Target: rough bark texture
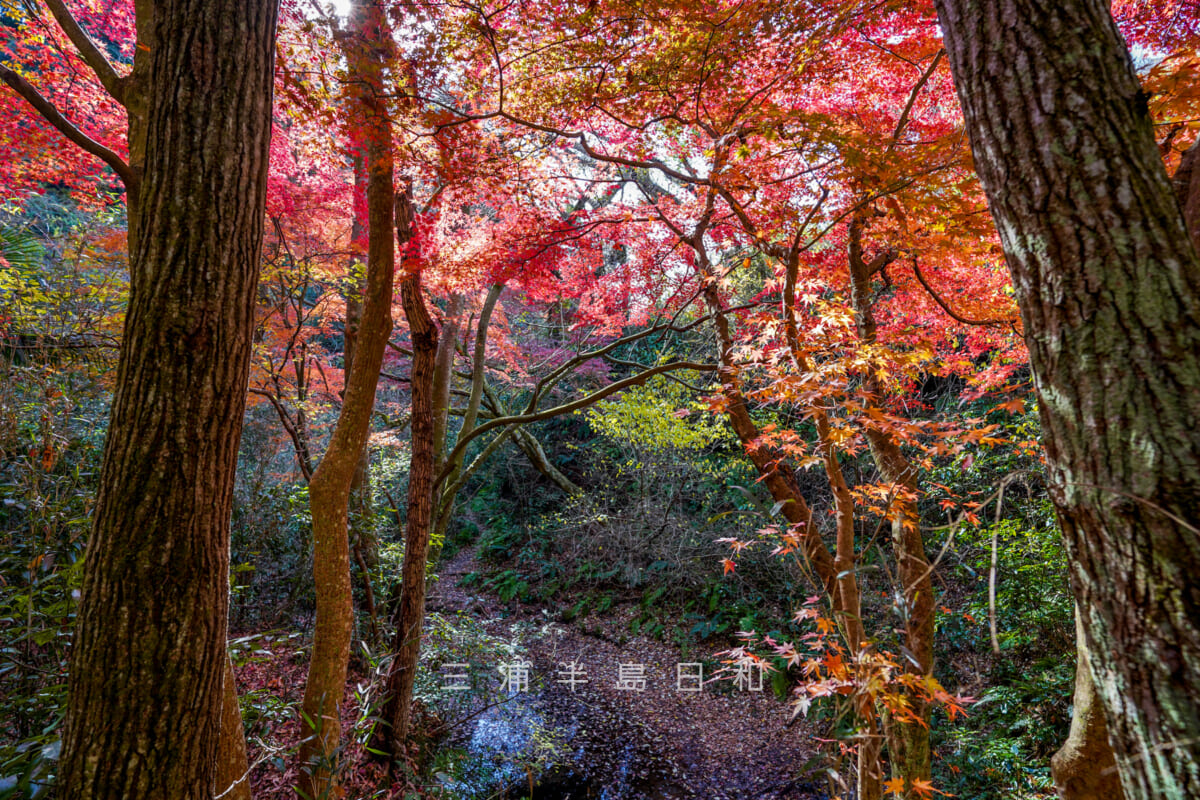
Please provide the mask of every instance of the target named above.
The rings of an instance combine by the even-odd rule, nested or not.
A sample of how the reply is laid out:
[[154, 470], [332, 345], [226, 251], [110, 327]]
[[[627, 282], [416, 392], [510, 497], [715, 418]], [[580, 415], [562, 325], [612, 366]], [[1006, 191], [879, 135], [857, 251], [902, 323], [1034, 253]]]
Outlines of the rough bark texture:
[[[374, 526], [369, 447], [364, 445], [350, 490], [350, 535], [352, 554], [360, 569], [363, 585], [365, 610], [369, 616], [372, 643], [378, 641], [378, 618], [370, 570], [378, 565], [379, 545]], [[360, 130], [351, 134], [352, 162], [355, 178], [354, 209], [351, 236], [353, 258], [365, 260], [368, 247], [367, 234], [368, 223], [366, 197], [368, 181], [365, 152]], [[352, 378], [356, 345], [361, 324], [363, 293], [366, 287], [356, 284], [346, 298], [346, 310], [344, 344], [345, 382], [349, 383]]]
[[[401, 280], [402, 301], [412, 340], [413, 356], [411, 373], [412, 437], [405, 546], [393, 658], [387, 679], [386, 700], [374, 740], [376, 748], [393, 757], [401, 754], [408, 732], [425, 606], [425, 574], [433, 510], [433, 486], [437, 456], [434, 441], [433, 382], [439, 335], [422, 297], [419, 272], [412, 272]], [[396, 226], [402, 249], [412, 237], [413, 209], [411, 195], [405, 193], [397, 196]]]
[[460, 293], [455, 292], [451, 296], [441, 329], [435, 365], [433, 390], [434, 394], [434, 444], [438, 457], [438, 468], [440, 472], [444, 455], [446, 451], [450, 396], [453, 385], [453, 370], [459, 333], [462, 298]]
[[70, 697], [65, 724], [59, 795], [70, 800], [86, 798], [210, 799], [214, 796], [226, 658], [230, 511], [248, 375], [262, 237], [271, 118], [275, 0], [171, 0], [138, 6], [138, 27], [145, 49], [135, 70], [145, 81], [130, 85], [131, 137], [141, 189], [130, 196], [130, 295], [69, 674]]
[[[435, 361], [432, 390], [433, 428], [435, 459], [434, 475], [439, 474], [443, 468], [448, 450], [448, 427], [451, 391], [454, 383], [454, 364], [458, 343], [460, 324], [459, 316], [463, 302], [462, 296], [457, 292], [452, 295], [442, 322]], [[445, 532], [448, 526], [454, 503], [454, 497], [447, 497], [440, 491], [434, 503], [431, 544], [427, 559], [435, 565], [439, 562]], [[453, 481], [446, 481], [441, 486], [448, 486]]]
[[975, 155], [1013, 277], [1036, 379], [1053, 500], [1058, 510], [1091, 661], [1125, 793], [1130, 799], [1200, 797], [1200, 554], [1200, 353], [1200, 264], [1156, 148], [1148, 110], [1125, 48], [1104, 0], [938, 0], [937, 7]]
[[[371, 568], [378, 565], [378, 542], [374, 529], [374, 515], [370, 477], [370, 450], [365, 440], [350, 486], [348, 514], [350, 547], [354, 561], [359, 567], [364, 597], [363, 609], [368, 615], [372, 641], [378, 641], [378, 623], [375, 597], [371, 580]], [[354, 369], [354, 359], [362, 314], [362, 297], [360, 289], [346, 298], [346, 312], [344, 342], [344, 374], [347, 387], [353, 381]]]
[[1103, 708], [1092, 678], [1089, 654], [1080, 616], [1076, 611], [1077, 666], [1073, 700], [1073, 714], [1068, 739], [1051, 760], [1051, 770], [1059, 795], [1065, 800], [1122, 800], [1123, 794], [1114, 756], [1108, 740]]
[[1192, 240], [1200, 248], [1200, 137], [1184, 154], [1173, 178], [1174, 189], [1180, 208], [1183, 213], [1186, 227]]

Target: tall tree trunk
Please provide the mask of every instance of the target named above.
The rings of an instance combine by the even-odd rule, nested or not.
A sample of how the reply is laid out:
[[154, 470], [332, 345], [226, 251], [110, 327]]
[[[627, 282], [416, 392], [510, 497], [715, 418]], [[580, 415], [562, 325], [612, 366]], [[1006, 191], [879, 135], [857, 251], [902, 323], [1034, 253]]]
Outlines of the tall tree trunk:
[[[436, 457], [434, 471], [435, 476], [441, 472], [448, 450], [448, 430], [450, 399], [454, 378], [454, 366], [460, 326], [460, 314], [463, 302], [461, 294], [456, 292], [451, 297], [441, 328], [434, 368], [432, 389], [433, 429], [433, 444]], [[439, 561], [449, 520], [450, 511], [439, 513], [447, 503], [444, 490], [453, 480], [444, 481], [434, 506], [430, 549], [426, 559], [435, 566]], [[452, 510], [454, 498], [449, 498], [449, 505]]]
[[[880, 477], [892, 486], [891, 521], [892, 543], [903, 602], [905, 644], [908, 652], [903, 664], [907, 672], [922, 676], [933, 675], [934, 609], [932, 573], [924, 547], [918, 508], [918, 471], [891, 434], [877, 427], [866, 426], [863, 432]], [[918, 795], [913, 782], [930, 780], [931, 754], [929, 735], [930, 710], [928, 702], [916, 692], [909, 692], [908, 699], [916, 721], [903, 721], [890, 717], [885, 720], [889, 755], [893, 774], [906, 782], [903, 797], [910, 799]], [[882, 253], [869, 263], [864, 256], [862, 239], [867, 223], [866, 211], [853, 215], [849, 225], [848, 256], [851, 296], [859, 342], [866, 347], [875, 346], [878, 337], [871, 293], [872, 276], [893, 259], [890, 253]], [[883, 404], [883, 388], [880, 380], [872, 373], [862, 383], [869, 405], [878, 409]]]
[[140, 189], [130, 191], [130, 294], [69, 673], [69, 695], [59, 782], [61, 798], [208, 799], [214, 797], [226, 661], [230, 513], [249, 366], [263, 228], [271, 118], [276, 6], [274, 0], [168, 0], [138, 4], [139, 79], [129, 85], [130, 141]]
[[[372, 641], [378, 641], [378, 618], [370, 572], [378, 563], [378, 540], [375, 534], [370, 475], [369, 447], [364, 446], [350, 488], [350, 541], [353, 556], [361, 571], [366, 610], [369, 616]], [[368, 234], [366, 153], [361, 129], [355, 127], [349, 133], [352, 144], [352, 168], [354, 172], [353, 218], [351, 232], [352, 270], [357, 262], [365, 261], [368, 248]], [[346, 299], [346, 314], [344, 336], [345, 383], [348, 384], [352, 377], [357, 340], [361, 325], [363, 292], [365, 287], [356, 280]]]
[[[364, 598], [364, 609], [369, 617], [372, 642], [378, 639], [377, 611], [370, 570], [378, 564], [378, 543], [374, 529], [374, 513], [372, 505], [369, 463], [370, 449], [365, 441], [351, 481], [348, 513], [350, 546], [354, 561], [360, 569]], [[361, 323], [362, 309], [361, 290], [357, 287], [346, 299], [346, 315], [344, 341], [345, 381], [347, 386], [353, 380], [355, 351]]]
[[450, 395], [453, 384], [453, 370], [460, 324], [459, 317], [462, 305], [461, 293], [456, 292], [451, 295], [440, 333], [438, 350], [435, 361], [433, 390], [434, 426], [434, 444], [438, 457], [437, 467], [440, 472], [446, 450]]
[[387, 32], [382, 9], [376, 2], [355, 7], [355, 40], [350, 46], [352, 71], [357, 79], [354, 101], [366, 140], [368, 231], [367, 274], [363, 311], [354, 353], [354, 366], [334, 433], [309, 486], [314, 542], [314, 572], [317, 612], [312, 656], [302, 705], [301, 788], [311, 798], [323, 797], [333, 785], [336, 754], [341, 734], [340, 708], [345, 686], [353, 628], [353, 606], [347, 521], [351, 486], [369, 433], [379, 373], [392, 326], [391, 313], [394, 250], [390, 232], [393, 188], [393, 157], [391, 131], [383, 89], [383, 68], [378, 54]]
[[[402, 753], [409, 727], [414, 682], [418, 663], [425, 602], [425, 575], [433, 508], [433, 485], [437, 455], [434, 445], [433, 381], [438, 344], [438, 333], [421, 294], [420, 273], [413, 270], [401, 280], [402, 301], [412, 340], [413, 356], [411, 373], [412, 437], [406, 530], [400, 601], [397, 617], [393, 660], [388, 674], [383, 711], [373, 739], [375, 748], [393, 758]], [[414, 212], [411, 195], [407, 191], [396, 196], [396, 230], [403, 249], [413, 237]]]
[[1014, 279], [1037, 385], [1053, 501], [1058, 511], [1092, 666], [1125, 794], [1134, 799], [1200, 797], [1200, 556], [1200, 537], [1193, 521], [1200, 519], [1200, 264], [1155, 145], [1149, 114], [1129, 56], [1104, 0], [937, 0], [939, 16], [980, 174]]

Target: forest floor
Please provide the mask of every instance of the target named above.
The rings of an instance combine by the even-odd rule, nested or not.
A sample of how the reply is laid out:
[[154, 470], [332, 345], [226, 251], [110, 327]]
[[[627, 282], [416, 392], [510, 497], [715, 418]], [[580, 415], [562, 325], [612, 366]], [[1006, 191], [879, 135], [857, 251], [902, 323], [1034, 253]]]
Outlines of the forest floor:
[[[547, 785], [539, 796], [628, 798], [689, 798], [779, 800], [809, 800], [826, 796], [818, 788], [795, 777], [817, 753], [816, 733], [802, 718], [788, 728], [791, 708], [773, 696], [768, 681], [763, 692], [737, 691], [729, 681], [707, 683], [701, 693], [678, 691], [677, 663], [700, 662], [709, 652], [685, 654], [675, 644], [629, 634], [635, 610], [619, 605], [605, 613], [561, 623], [559, 611], [536, 603], [503, 603], [491, 593], [461, 586], [463, 578], [481, 569], [474, 548], [466, 548], [442, 566], [439, 580], [426, 604], [430, 612], [467, 612], [498, 633], [521, 621], [541, 629], [525, 642], [526, 657], [543, 682], [536, 691], [539, 710], [570, 730], [574, 762], [548, 781], [554, 785], [588, 787], [585, 791], [552, 793]], [[617, 688], [621, 664], [633, 665], [634, 687], [645, 679], [644, 691]], [[567, 664], [578, 664], [577, 677], [588, 681], [572, 688]]]
[[[635, 610], [619, 605], [604, 613], [562, 622], [559, 609], [536, 603], [504, 602], [486, 588], [462, 586], [463, 578], [484, 569], [470, 547], [443, 564], [426, 604], [429, 613], [470, 615], [490, 634], [507, 637], [516, 625], [537, 632], [522, 638], [522, 658], [531, 664], [530, 690], [479, 714], [433, 746], [459, 748], [463, 751], [505, 749], [496, 739], [523, 739], [511, 720], [533, 720], [561, 737], [555, 764], [535, 781], [535, 800], [691, 800], [819, 800], [827, 796], [822, 787], [799, 778], [818, 753], [818, 732], [801, 717], [789, 728], [790, 707], [773, 696], [768, 681], [762, 692], [735, 691], [728, 681], [706, 683], [703, 692], [677, 692], [677, 663], [712, 661], [709, 649], [688, 655], [669, 642], [629, 634]], [[308, 655], [295, 639], [268, 645], [258, 656], [237, 668], [240, 693], [256, 692], [255, 705], [280, 708], [278, 717], [248, 721], [248, 728], [262, 734], [250, 737], [251, 782], [255, 798], [293, 797], [298, 777], [294, 758], [266, 742], [298, 742], [299, 732], [293, 707], [303, 691]], [[369, 681], [355, 658], [343, 703], [344, 740], [342, 788], [345, 797], [366, 797], [381, 779], [382, 767], [372, 762], [354, 738], [354, 710], [362, 704], [355, 690]], [[643, 666], [644, 691], [617, 688], [620, 663]], [[528, 797], [525, 773], [518, 771], [495, 797]], [[570, 661], [578, 665], [576, 677], [588, 680], [573, 687], [558, 682]], [[452, 788], [448, 796], [479, 796]]]

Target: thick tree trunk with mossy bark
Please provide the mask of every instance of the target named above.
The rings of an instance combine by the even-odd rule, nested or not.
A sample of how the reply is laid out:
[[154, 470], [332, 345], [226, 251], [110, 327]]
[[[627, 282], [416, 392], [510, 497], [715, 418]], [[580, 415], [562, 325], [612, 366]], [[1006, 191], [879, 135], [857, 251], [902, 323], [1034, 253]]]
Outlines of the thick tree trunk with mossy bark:
[[[1077, 668], [1073, 699], [1073, 717], [1067, 740], [1051, 760], [1051, 770], [1059, 795], [1066, 800], [1122, 800], [1123, 794], [1105, 723], [1102, 702], [1092, 677], [1086, 638], [1076, 609]], [[1176, 197], [1193, 243], [1200, 243], [1200, 168], [1200, 139], [1185, 153], [1172, 180]]]
[[937, 0], [939, 17], [980, 174], [1014, 279], [1037, 385], [1053, 502], [1059, 514], [1089, 654], [1125, 794], [1137, 800], [1200, 797], [1200, 536], [1195, 521], [1200, 518], [1200, 264], [1155, 144], [1150, 116], [1124, 44], [1104, 0]]
[[314, 543], [314, 575], [317, 607], [312, 656], [302, 705], [301, 790], [314, 799], [332, 791], [341, 731], [340, 708], [345, 686], [354, 623], [348, 528], [350, 490], [369, 434], [379, 372], [392, 327], [391, 311], [394, 256], [391, 229], [393, 182], [393, 157], [391, 131], [383, 88], [383, 65], [379, 58], [380, 43], [386, 40], [386, 20], [377, 2], [355, 6], [353, 38], [347, 42], [347, 57], [356, 80], [353, 104], [364, 135], [367, 178], [368, 240], [366, 284], [362, 314], [355, 343], [352, 372], [333, 435], [309, 486]]
[[136, 797], [151, 800], [210, 800], [216, 792], [218, 752], [225, 685], [230, 513], [249, 366], [263, 227], [271, 117], [276, 4], [273, 0], [179, 0], [138, 6], [140, 81], [127, 85], [138, 190], [130, 192], [130, 294], [69, 673], [69, 695], [58, 796], [71, 800]]

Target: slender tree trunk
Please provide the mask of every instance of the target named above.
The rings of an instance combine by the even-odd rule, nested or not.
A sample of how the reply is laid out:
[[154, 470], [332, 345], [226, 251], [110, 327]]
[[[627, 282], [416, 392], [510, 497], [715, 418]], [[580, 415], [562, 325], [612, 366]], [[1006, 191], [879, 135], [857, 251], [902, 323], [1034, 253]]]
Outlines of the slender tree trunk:
[[[369, 463], [370, 449], [365, 441], [350, 484], [349, 513], [349, 529], [350, 547], [354, 561], [359, 567], [364, 593], [364, 610], [368, 613], [372, 642], [378, 639], [378, 624], [376, 604], [371, 578], [371, 568], [378, 564], [378, 543], [374, 529], [374, 513], [371, 500], [371, 489]], [[346, 315], [344, 340], [345, 380], [346, 386], [353, 380], [355, 351], [361, 323], [362, 310], [361, 291], [356, 289], [346, 300]]]
[[[401, 280], [402, 301], [412, 338], [413, 356], [411, 375], [412, 399], [412, 446], [409, 479], [407, 520], [400, 600], [397, 618], [393, 660], [389, 671], [381, 720], [373, 739], [375, 748], [393, 758], [402, 753], [409, 728], [414, 683], [419, 657], [426, 588], [425, 574], [433, 509], [433, 485], [437, 455], [434, 444], [433, 382], [439, 335], [421, 294], [420, 273], [413, 271]], [[410, 193], [397, 194], [396, 211], [397, 235], [403, 248], [411, 241], [414, 210]]]
[[[861, 597], [857, 581], [853, 500], [841, 470], [827, 414], [820, 406], [812, 409], [818, 429], [819, 446], [827, 479], [834, 495], [837, 536], [835, 553], [830, 553], [813, 521], [812, 511], [805, 501], [786, 460], [759, 441], [760, 431], [751, 418], [741, 389], [733, 356], [734, 342], [723, 302], [708, 269], [707, 258], [701, 247], [693, 247], [703, 274], [709, 276], [703, 295], [708, 311], [713, 315], [720, 355], [720, 375], [726, 413], [735, 432], [776, 502], [783, 504], [780, 510], [789, 523], [799, 529], [806, 559], [829, 598], [850, 654], [857, 657], [868, 645], [861, 615]], [[882, 796], [881, 739], [878, 735], [876, 710], [859, 705], [856, 709], [864, 734], [859, 743], [855, 765], [857, 797], [861, 800], [877, 800]], [[785, 323], [790, 348], [798, 366], [806, 367], [792, 313], [785, 313]]]
[[[503, 288], [503, 284], [493, 284], [485, 296], [476, 328], [472, 358], [471, 379], [469, 395], [458, 437], [467, 437], [476, 427], [486, 381], [486, 347], [491, 318]], [[430, 560], [436, 564], [444, 537], [454, 510], [455, 501], [463, 483], [462, 469], [464, 453], [459, 453], [451, 467], [451, 471], [439, 488], [435, 511], [433, 539], [438, 542], [430, 556]], [[439, 385], [437, 373], [435, 368], [434, 397], [435, 425], [435, 446], [438, 450], [439, 457], [435, 474], [440, 474], [444, 465], [441, 455], [446, 446], [444, 427], [442, 431], [443, 439], [439, 441], [436, 420], [441, 416], [443, 427], [449, 402], [449, 385]], [[446, 349], [453, 350], [454, 344], [447, 346], [444, 338], [439, 345], [439, 358]], [[457, 337], [457, 325], [450, 332]]]
[[367, 279], [363, 311], [354, 353], [354, 366], [336, 426], [325, 453], [310, 483], [317, 613], [311, 662], [302, 706], [301, 789], [313, 799], [326, 795], [334, 784], [337, 752], [341, 733], [340, 706], [345, 687], [353, 628], [353, 609], [348, 532], [350, 490], [370, 429], [378, 376], [392, 326], [391, 313], [394, 250], [391, 235], [391, 212], [393, 188], [393, 158], [390, 125], [383, 90], [383, 72], [378, 53], [387, 31], [382, 9], [375, 2], [355, 8], [356, 39], [350, 47], [351, 65], [357, 80], [356, 110], [366, 139], [368, 230]]
[[[351, 487], [351, 538], [356, 557], [372, 568], [378, 563], [378, 544], [372, 526], [368, 524], [372, 517], [369, 448], [364, 446]], [[352, 158], [355, 180], [355, 196], [351, 240], [355, 259], [365, 259], [369, 247], [367, 197], [369, 179], [365, 165], [367, 156], [361, 130], [353, 130], [350, 135], [355, 151]], [[362, 321], [362, 303], [364, 287], [357, 281], [346, 299], [345, 341], [344, 354], [346, 372], [345, 381], [349, 383], [352, 377], [359, 333]], [[365, 591], [369, 598], [373, 596], [368, 574], [364, 573]]]
[[439, 344], [435, 364], [433, 389], [434, 427], [434, 444], [438, 457], [438, 470], [440, 471], [446, 450], [449, 412], [449, 400], [453, 382], [453, 370], [460, 324], [459, 317], [462, 305], [462, 296], [455, 292], [450, 299], [439, 337]]
[[1059, 514], [1092, 668], [1125, 794], [1135, 800], [1200, 797], [1200, 543], [1195, 521], [1200, 518], [1200, 264], [1155, 145], [1148, 109], [1123, 42], [1104, 0], [937, 0], [938, 11], [979, 171], [1014, 279], [1037, 385], [1053, 501]]
[[[867, 426], [864, 431], [873, 460], [882, 479], [892, 485], [891, 524], [893, 552], [897, 563], [897, 573], [904, 602], [902, 610], [907, 657], [904, 661], [905, 671], [927, 677], [933, 673], [934, 605], [932, 574], [921, 533], [918, 506], [918, 471], [892, 436], [880, 428]], [[904, 798], [916, 798], [915, 781], [928, 781], [931, 773], [931, 753], [929, 737], [930, 708], [926, 700], [916, 692], [910, 692], [907, 697], [917, 721], [902, 721], [889, 716], [884, 719], [893, 776], [905, 780]], [[872, 276], [893, 258], [886, 252], [868, 264], [864, 256], [862, 239], [867, 223], [865, 212], [859, 212], [849, 222], [848, 259], [852, 305], [855, 311], [856, 331], [861, 345], [869, 347], [877, 343], [877, 327], [873, 314], [871, 291]], [[868, 375], [863, 385], [869, 405], [879, 408], [883, 401], [883, 387], [875, 375]]]
[[137, 6], [142, 83], [130, 84], [131, 143], [140, 189], [130, 192], [130, 294], [69, 673], [69, 694], [59, 784], [61, 798], [208, 800], [215, 794], [226, 655], [230, 513], [248, 375], [262, 239], [271, 117], [276, 5], [274, 0], [166, 0]]
[[[723, 305], [715, 286], [710, 286], [703, 292], [707, 306], [713, 315], [720, 349], [720, 376], [725, 404], [724, 412], [773, 499], [781, 505], [780, 512], [788, 522], [802, 531], [801, 540], [807, 561], [812, 567], [816, 577], [832, 601], [841, 622], [843, 604], [834, 555], [830, 553], [812, 519], [813, 515], [791, 471], [781, 459], [781, 454], [761, 443], [759, 429], [752, 419], [740, 388], [733, 356], [733, 341]], [[844, 622], [848, 642], [861, 642], [864, 638], [861, 629], [861, 619], [856, 615]]]
[[[434, 475], [440, 474], [448, 451], [448, 426], [451, 391], [454, 379], [454, 366], [460, 326], [459, 316], [462, 308], [462, 296], [456, 292], [451, 297], [439, 336], [433, 376], [432, 395], [432, 405], [434, 417], [433, 437], [435, 460]], [[439, 492], [434, 507], [430, 549], [426, 559], [435, 566], [439, 561], [455, 498], [445, 496], [445, 489], [453, 482], [452, 478], [442, 483], [443, 491]]]
[[[860, 655], [867, 645], [861, 619], [861, 597], [855, 574], [857, 563], [854, 500], [842, 470], [828, 410], [817, 402], [810, 409], [817, 431], [817, 443], [828, 483], [833, 494], [837, 534], [835, 566], [839, 580], [842, 603], [845, 613], [857, 619], [856, 632], [862, 641], [849, 641], [851, 655]], [[856, 767], [857, 796], [865, 800], [873, 800], [882, 796], [882, 770], [881, 763], [883, 738], [878, 709], [865, 701], [859, 703], [856, 709], [863, 732]], [[785, 335], [798, 374], [812, 373], [812, 367], [801, 345], [794, 303], [798, 270], [798, 253], [789, 253], [785, 265], [786, 274], [783, 295]]]
[[[363, 552], [364, 556], [373, 563], [377, 560], [377, 545], [369, 523], [372, 516], [370, 472], [369, 467], [369, 448], [365, 444], [356, 468], [351, 488], [351, 537], [355, 548]], [[346, 326], [344, 340], [345, 384], [349, 385], [353, 378], [356, 347], [361, 321], [362, 308], [361, 295], [346, 298]]]
[[[351, 553], [362, 577], [365, 610], [369, 618], [371, 640], [377, 643], [379, 635], [377, 611], [370, 570], [378, 564], [378, 541], [375, 534], [370, 477], [369, 446], [364, 445], [350, 488], [349, 516]], [[353, 217], [351, 232], [351, 269], [355, 269], [357, 264], [365, 262], [368, 249], [368, 233], [366, 152], [361, 129], [355, 127], [348, 133], [352, 144], [352, 167], [354, 174]], [[346, 309], [344, 329], [344, 381], [347, 386], [352, 379], [356, 347], [362, 320], [362, 305], [364, 285], [356, 280], [346, 298]]]
[[864, 737], [859, 746], [856, 768], [856, 800], [880, 800], [883, 796], [883, 782], [882, 753], [884, 738], [879, 731], [879, 722], [875, 709], [860, 709]]

